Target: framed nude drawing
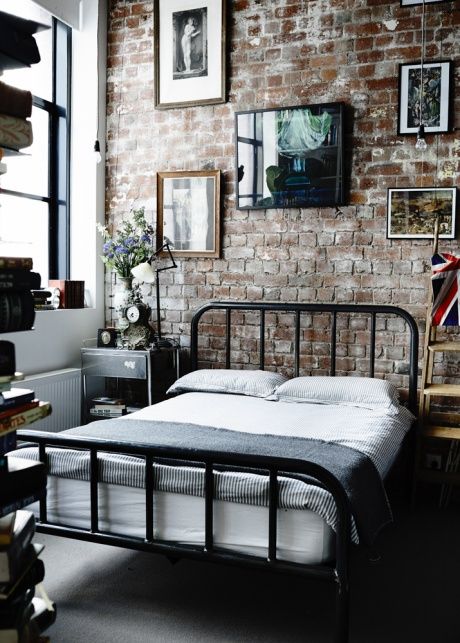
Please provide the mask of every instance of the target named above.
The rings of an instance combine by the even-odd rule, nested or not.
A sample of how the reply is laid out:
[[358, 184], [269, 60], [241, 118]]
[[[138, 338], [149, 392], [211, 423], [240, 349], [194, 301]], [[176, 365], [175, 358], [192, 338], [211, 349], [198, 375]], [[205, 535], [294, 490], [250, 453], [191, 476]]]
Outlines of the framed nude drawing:
[[155, 108], [162, 109], [220, 103], [225, 102], [226, 0], [154, 0], [154, 56], [155, 78]]

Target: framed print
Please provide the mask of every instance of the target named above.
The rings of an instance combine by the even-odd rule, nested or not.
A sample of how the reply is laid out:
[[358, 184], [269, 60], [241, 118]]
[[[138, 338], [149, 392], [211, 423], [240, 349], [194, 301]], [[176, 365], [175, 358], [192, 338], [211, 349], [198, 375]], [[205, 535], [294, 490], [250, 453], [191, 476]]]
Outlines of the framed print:
[[423, 0], [400, 0], [401, 4], [401, 6], [414, 6], [426, 4], [432, 4], [451, 1], [452, 0], [425, 0], [423, 3]]
[[388, 189], [387, 208], [387, 237], [397, 239], [408, 238], [412, 239], [423, 238], [432, 239], [434, 235], [434, 226], [435, 218], [439, 216], [439, 238], [455, 239], [456, 209], [456, 187], [453, 188], [414, 188]]
[[161, 172], [157, 174], [157, 246], [160, 247], [167, 240], [171, 245], [175, 257], [203, 257], [218, 258], [220, 254], [220, 170], [211, 170], [209, 171], [197, 171]]
[[225, 102], [226, 0], [154, 0], [154, 57], [155, 79], [155, 108], [162, 109], [221, 103]]
[[[399, 101], [398, 134], [416, 134], [420, 125], [420, 107], [422, 112], [422, 120], [426, 133], [435, 133], [448, 132], [450, 128], [452, 80], [452, 61], [440, 61], [423, 64], [423, 73], [421, 63], [401, 64], [399, 70]], [[423, 79], [423, 90], [421, 96], [421, 79]]]
[[237, 167], [236, 192], [236, 208], [241, 209], [257, 209], [295, 207], [317, 207], [343, 204], [344, 195], [343, 160], [343, 103], [326, 103], [322, 104], [236, 112]]

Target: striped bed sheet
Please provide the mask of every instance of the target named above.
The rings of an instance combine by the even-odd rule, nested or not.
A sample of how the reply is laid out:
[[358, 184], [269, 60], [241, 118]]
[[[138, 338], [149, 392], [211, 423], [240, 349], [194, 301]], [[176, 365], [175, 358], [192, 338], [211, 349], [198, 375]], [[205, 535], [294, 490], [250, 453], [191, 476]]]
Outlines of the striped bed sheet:
[[[349, 406], [283, 402], [230, 394], [192, 392], [164, 401], [119, 419], [128, 427], [130, 419], [181, 422], [211, 426], [243, 432], [292, 436], [317, 439], [341, 444], [359, 450], [371, 459], [383, 479], [387, 474], [398, 453], [401, 444], [414, 419], [411, 413], [401, 406], [389, 413], [383, 408], [366, 409]], [[331, 495], [323, 488], [298, 480], [279, 476], [279, 507], [286, 509], [308, 509], [318, 513], [333, 530], [336, 525], [336, 507]], [[268, 477], [257, 473], [215, 470], [215, 497], [221, 500], [257, 506], [268, 506]], [[204, 471], [201, 467], [162, 463], [154, 463], [154, 486], [155, 490], [204, 497]], [[139, 488], [144, 488], [144, 459], [126, 455], [99, 453], [99, 474], [101, 482]], [[49, 470], [51, 475], [79, 480], [89, 480], [89, 453], [69, 449], [47, 448]], [[20, 450], [24, 457], [38, 458], [38, 450], [34, 447], [27, 447]], [[354, 522], [351, 535], [353, 542], [360, 542]]]

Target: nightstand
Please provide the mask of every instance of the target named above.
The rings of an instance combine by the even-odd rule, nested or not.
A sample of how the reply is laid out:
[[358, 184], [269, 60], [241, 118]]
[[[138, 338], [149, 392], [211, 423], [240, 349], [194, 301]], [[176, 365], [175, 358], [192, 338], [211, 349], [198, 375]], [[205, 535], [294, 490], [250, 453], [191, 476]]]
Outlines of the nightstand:
[[87, 423], [94, 420], [103, 418], [94, 416], [90, 413], [94, 398], [102, 396], [121, 399], [125, 401], [128, 413], [166, 399], [166, 391], [179, 376], [179, 347], [173, 346], [158, 349], [152, 348], [145, 350], [132, 350], [112, 348], [81, 348], [82, 403], [82, 422]]

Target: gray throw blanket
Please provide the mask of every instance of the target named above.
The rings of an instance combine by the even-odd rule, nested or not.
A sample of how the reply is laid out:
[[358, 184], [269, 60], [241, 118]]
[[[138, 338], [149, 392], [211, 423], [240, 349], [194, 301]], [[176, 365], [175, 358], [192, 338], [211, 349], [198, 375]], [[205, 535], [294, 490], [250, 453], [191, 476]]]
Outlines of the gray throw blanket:
[[[376, 468], [368, 456], [350, 447], [318, 440], [287, 436], [265, 435], [247, 433], [212, 427], [191, 424], [128, 419], [124, 421], [119, 419], [111, 420], [94, 421], [88, 425], [67, 430], [60, 433], [63, 437], [67, 435], [82, 438], [93, 438], [109, 441], [123, 442], [127, 445], [140, 445], [163, 448], [178, 448], [188, 450], [190, 459], [199, 460], [200, 452], [209, 451], [224, 455], [229, 453], [234, 454], [267, 456], [281, 459], [290, 458], [313, 463], [325, 468], [337, 479], [345, 491], [356, 523], [361, 542], [370, 545], [383, 527], [393, 519], [382, 481]], [[311, 484], [311, 477], [299, 474], [288, 475]]]

